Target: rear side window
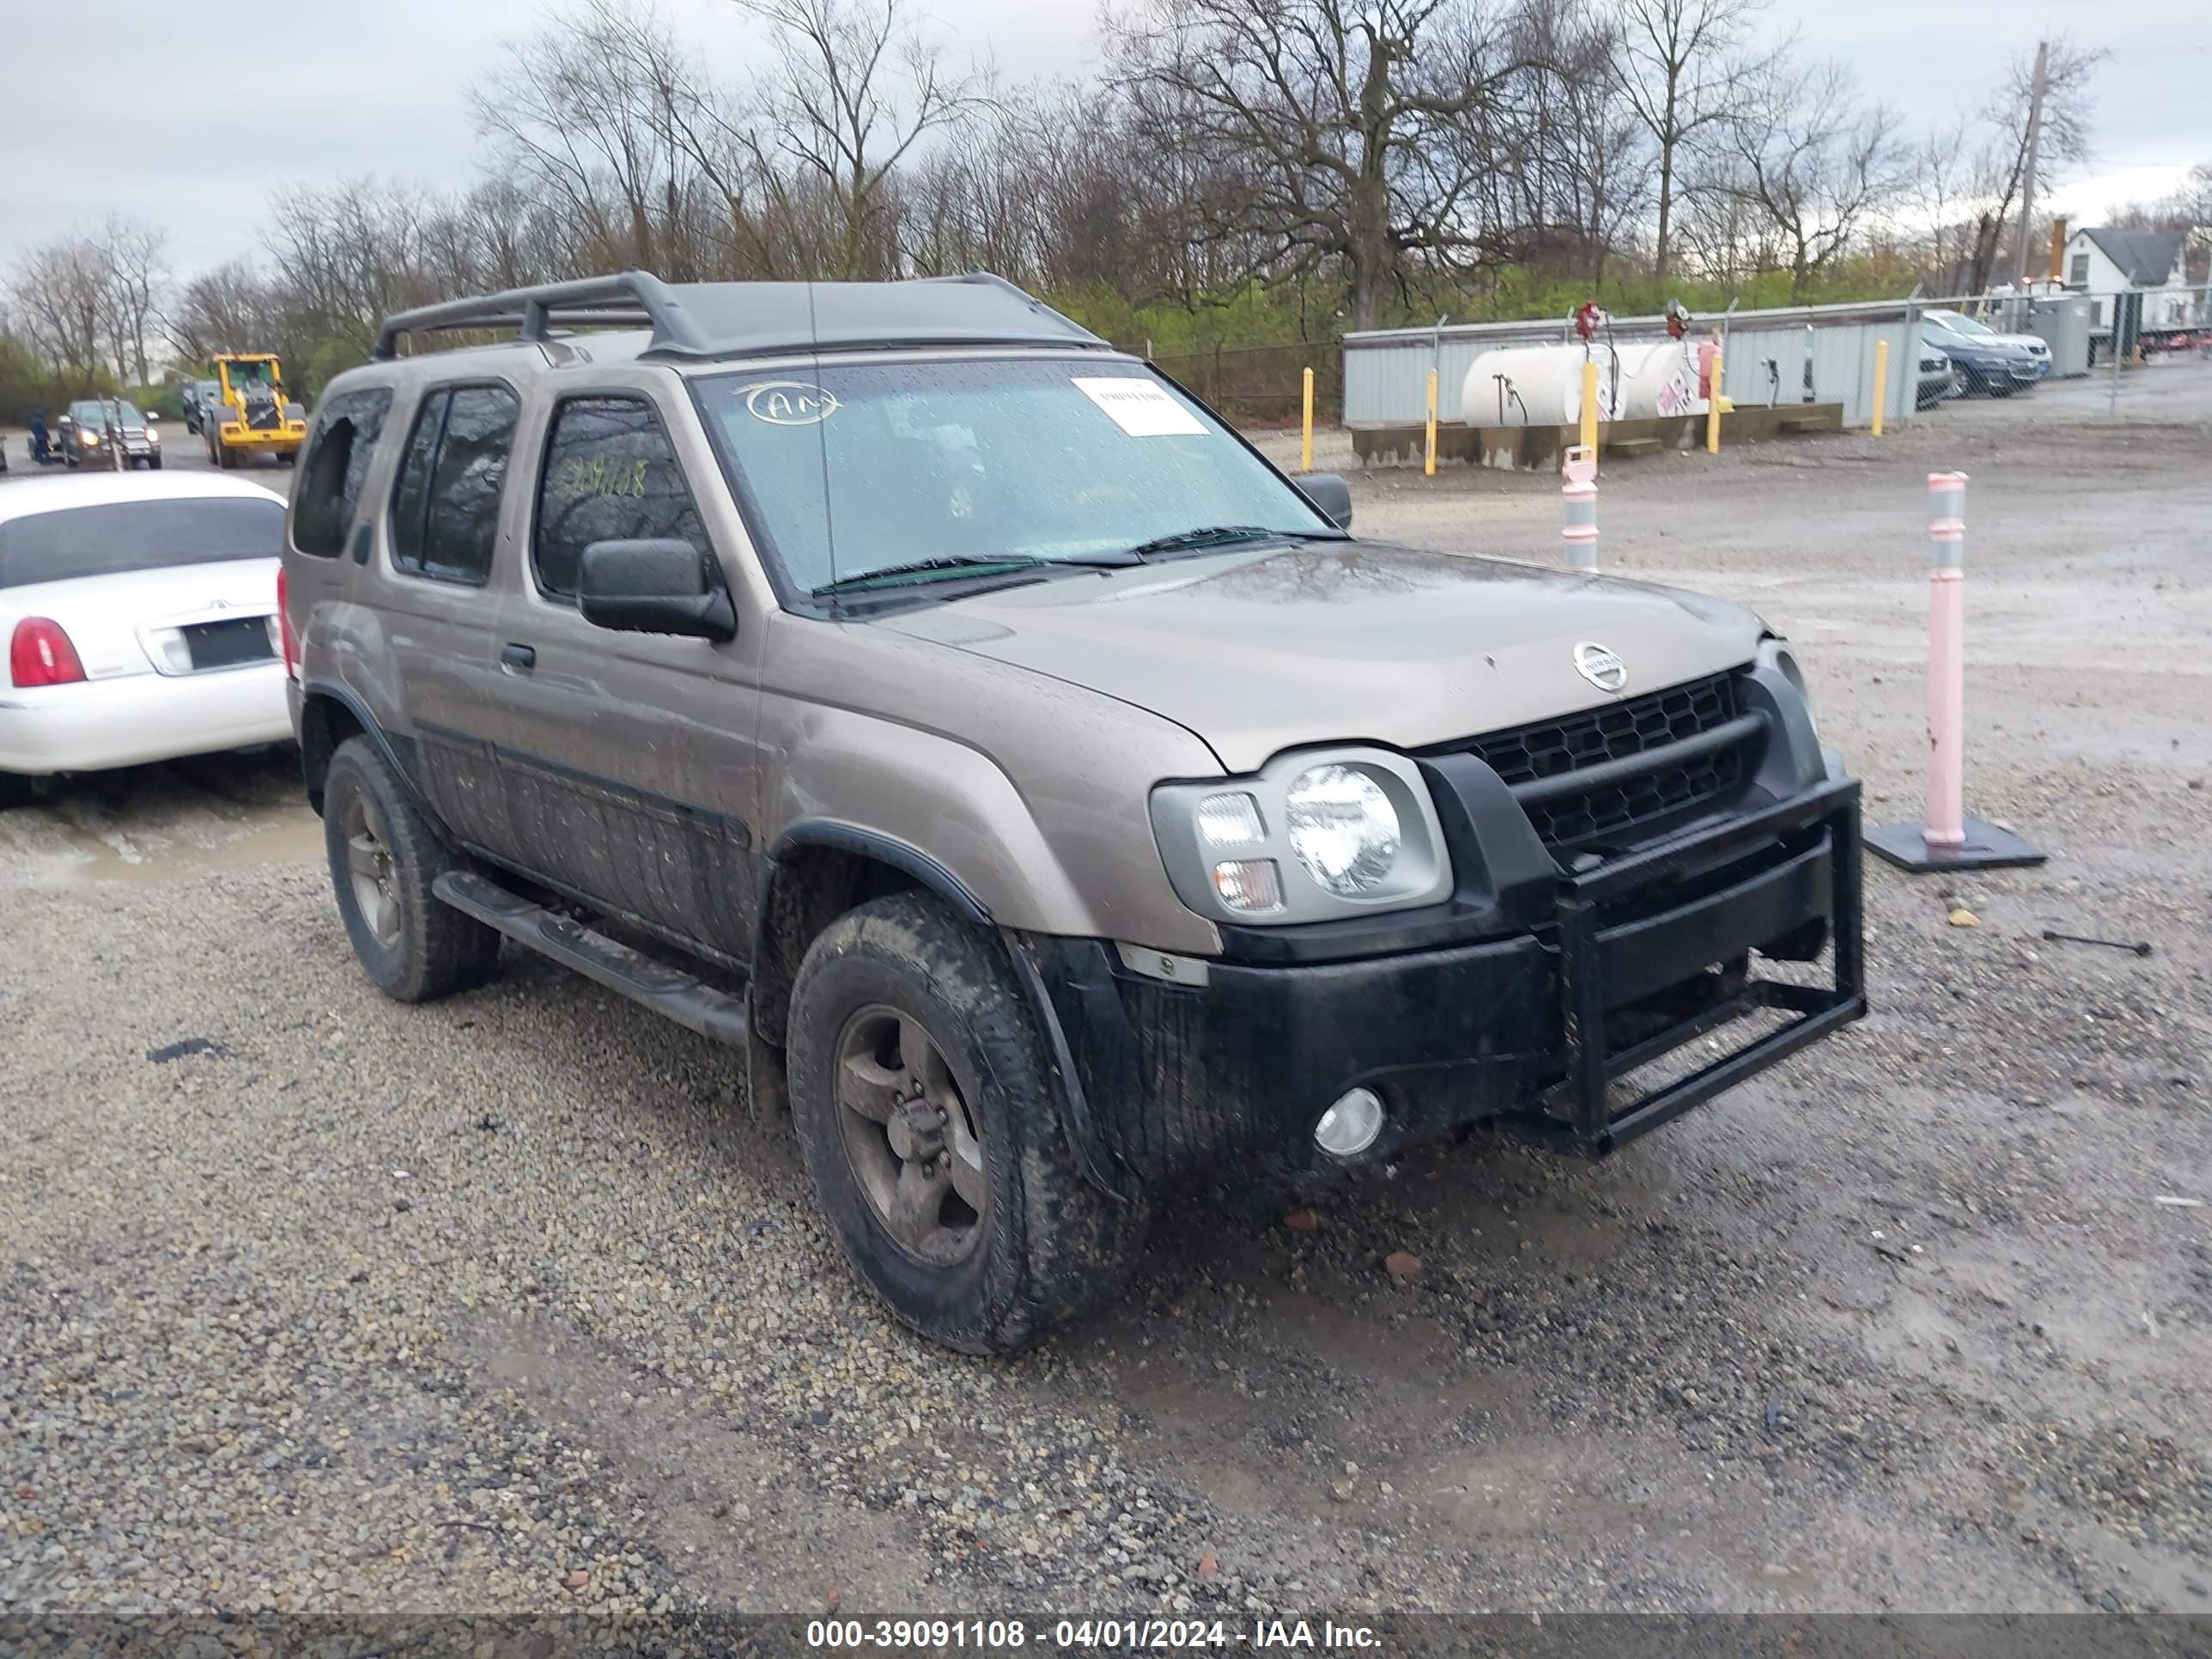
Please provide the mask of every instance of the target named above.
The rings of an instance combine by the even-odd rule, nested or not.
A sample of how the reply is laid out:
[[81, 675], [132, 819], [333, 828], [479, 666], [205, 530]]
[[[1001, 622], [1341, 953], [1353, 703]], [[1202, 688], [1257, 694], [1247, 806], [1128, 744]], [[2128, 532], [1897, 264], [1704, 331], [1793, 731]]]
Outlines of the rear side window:
[[294, 517], [293, 540], [300, 552], [332, 557], [342, 552], [392, 397], [389, 388], [374, 388], [339, 394], [325, 403], [317, 431], [309, 446]]
[[187, 565], [279, 557], [283, 548], [284, 511], [282, 504], [270, 498], [149, 499], [90, 505], [0, 520], [0, 589], [76, 578], [112, 575]]
[[641, 397], [592, 396], [570, 398], [559, 404], [550, 428], [539, 482], [531, 554], [539, 587], [550, 597], [572, 599], [575, 593], [583, 548], [601, 540], [661, 538], [683, 540], [705, 553], [708, 542], [692, 495], [655, 409]]
[[507, 387], [481, 385], [436, 389], [426, 398], [415, 420], [393, 494], [391, 529], [393, 562], [404, 571], [435, 579], [482, 586], [489, 578], [496, 534], [500, 501], [519, 410], [519, 400]]

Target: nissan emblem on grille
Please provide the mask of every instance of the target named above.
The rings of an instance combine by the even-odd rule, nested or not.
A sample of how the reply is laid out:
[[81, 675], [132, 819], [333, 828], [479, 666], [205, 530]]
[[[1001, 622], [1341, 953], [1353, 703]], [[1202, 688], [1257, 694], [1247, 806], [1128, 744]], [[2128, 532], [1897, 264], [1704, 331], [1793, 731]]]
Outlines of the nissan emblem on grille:
[[1577, 644], [1574, 652], [1575, 665], [1581, 675], [1601, 690], [1610, 692], [1618, 691], [1624, 686], [1627, 677], [1625, 662], [1609, 648], [1593, 642], [1585, 641]]

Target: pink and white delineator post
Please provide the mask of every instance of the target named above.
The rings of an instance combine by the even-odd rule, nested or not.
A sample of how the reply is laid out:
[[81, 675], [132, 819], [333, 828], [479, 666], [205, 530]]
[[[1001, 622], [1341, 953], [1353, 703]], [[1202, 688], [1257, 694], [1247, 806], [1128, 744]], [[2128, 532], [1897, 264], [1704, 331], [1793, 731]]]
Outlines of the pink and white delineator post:
[[1963, 792], [1964, 687], [1963, 636], [1963, 518], [1967, 475], [1961, 471], [1929, 474], [1931, 554], [1927, 690], [1929, 745], [1923, 839], [1929, 847], [1960, 847], [1965, 843]]
[[1569, 568], [1595, 572], [1597, 568], [1596, 543], [1596, 453], [1594, 448], [1577, 445], [1566, 449], [1562, 467], [1563, 536], [1565, 562]]
[[1964, 712], [1964, 510], [1967, 474], [1954, 471], [1929, 473], [1931, 544], [1927, 705], [1926, 807], [1922, 823], [1884, 826], [1865, 831], [1866, 845], [1893, 864], [1914, 872], [2038, 865], [2045, 855], [2014, 835], [1966, 814], [1963, 803]]

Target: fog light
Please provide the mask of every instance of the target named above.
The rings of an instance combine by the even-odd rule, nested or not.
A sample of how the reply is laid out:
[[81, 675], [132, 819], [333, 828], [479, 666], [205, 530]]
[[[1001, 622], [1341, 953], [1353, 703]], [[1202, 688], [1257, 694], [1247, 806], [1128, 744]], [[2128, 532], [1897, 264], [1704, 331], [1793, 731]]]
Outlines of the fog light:
[[1379, 1136], [1385, 1118], [1381, 1099], [1368, 1088], [1358, 1087], [1346, 1091], [1326, 1109], [1317, 1121], [1315, 1131], [1316, 1144], [1326, 1152], [1340, 1158], [1354, 1158], [1369, 1148]]

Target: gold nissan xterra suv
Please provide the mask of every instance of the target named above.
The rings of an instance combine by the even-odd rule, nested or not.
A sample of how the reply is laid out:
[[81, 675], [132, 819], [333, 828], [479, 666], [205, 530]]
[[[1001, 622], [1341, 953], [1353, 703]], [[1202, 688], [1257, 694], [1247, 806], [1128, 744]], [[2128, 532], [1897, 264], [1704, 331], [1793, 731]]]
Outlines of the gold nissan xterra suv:
[[[1498, 1115], [1595, 1152], [1654, 1127], [1863, 1013], [1858, 786], [1823, 749], [1790, 652], [1747, 609], [1641, 584], [1358, 540], [1340, 477], [1289, 478], [1173, 382], [1000, 279], [672, 286], [634, 272], [446, 303], [389, 319], [372, 362], [328, 386], [293, 492], [280, 602], [308, 798], [323, 817], [337, 904], [364, 971], [390, 997], [423, 1001], [481, 982], [511, 939], [743, 1053], [754, 1106], [787, 1104], [817, 1198], [862, 1279], [913, 1328], [971, 1352], [1018, 1349], [1113, 1293], [1158, 1201], [1206, 1181], [1295, 1182], [1382, 1164], [1411, 1146]], [[1639, 1088], [1630, 1076], [1743, 1016], [1734, 1048]], [[429, 336], [511, 330], [506, 343], [436, 350]], [[1753, 957], [1825, 967], [1754, 974]]]

